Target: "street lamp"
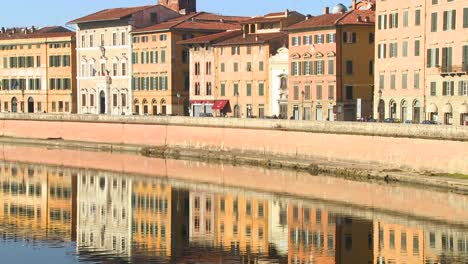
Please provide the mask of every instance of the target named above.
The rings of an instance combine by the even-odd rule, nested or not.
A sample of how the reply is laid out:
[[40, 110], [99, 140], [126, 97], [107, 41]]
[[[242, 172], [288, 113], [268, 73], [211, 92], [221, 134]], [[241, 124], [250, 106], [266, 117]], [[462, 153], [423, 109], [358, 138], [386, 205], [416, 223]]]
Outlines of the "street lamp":
[[239, 112], [240, 108], [238, 104], [239, 92], [237, 91], [235, 91], [236, 100], [235, 115], [236, 118], [239, 118], [240, 113]]
[[304, 100], [305, 94], [304, 89], [302, 92], [301, 90], [302, 102], [302, 113], [303, 117], [302, 120], [305, 120], [304, 105]]
[[381, 119], [382, 113], [381, 115], [382, 109], [381, 100], [383, 91], [381, 90], [383, 89], [379, 89], [378, 93], [379, 97], [378, 105], [379, 121], [383, 121]]
[[177, 113], [178, 117], [180, 114], [179, 110], [180, 111], [179, 107], [180, 101], [180, 97], [181, 97], [180, 93], [178, 93], [176, 94], [177, 98]]

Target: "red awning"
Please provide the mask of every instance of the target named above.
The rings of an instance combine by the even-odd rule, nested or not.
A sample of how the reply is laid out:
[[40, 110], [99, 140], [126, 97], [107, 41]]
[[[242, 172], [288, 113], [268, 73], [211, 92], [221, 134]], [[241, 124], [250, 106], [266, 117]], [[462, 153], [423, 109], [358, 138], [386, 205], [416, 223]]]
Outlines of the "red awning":
[[190, 103], [193, 104], [212, 104], [215, 102], [212, 100], [190, 100]]
[[228, 102], [228, 100], [216, 100], [212, 107], [213, 110], [220, 110], [224, 109], [224, 108]]

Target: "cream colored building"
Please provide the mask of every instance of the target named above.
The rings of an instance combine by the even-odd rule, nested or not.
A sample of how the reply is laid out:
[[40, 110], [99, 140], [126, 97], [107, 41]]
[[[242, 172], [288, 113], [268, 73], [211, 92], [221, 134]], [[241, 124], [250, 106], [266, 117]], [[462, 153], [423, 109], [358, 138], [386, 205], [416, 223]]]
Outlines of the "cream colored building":
[[289, 66], [289, 50], [285, 47], [281, 47], [283, 48], [278, 49], [276, 54], [270, 57], [269, 61], [270, 69], [270, 100], [269, 100], [271, 112], [272, 115], [277, 116], [284, 119], [287, 119], [288, 111], [287, 107], [288, 105], [288, 88]]
[[106, 9], [84, 17], [73, 20], [69, 24], [76, 24], [78, 78], [78, 114], [97, 114], [132, 115], [132, 107], [131, 79], [132, 73], [132, 29], [158, 23], [180, 16], [179, 13], [163, 5], [142, 6], [138, 7]]

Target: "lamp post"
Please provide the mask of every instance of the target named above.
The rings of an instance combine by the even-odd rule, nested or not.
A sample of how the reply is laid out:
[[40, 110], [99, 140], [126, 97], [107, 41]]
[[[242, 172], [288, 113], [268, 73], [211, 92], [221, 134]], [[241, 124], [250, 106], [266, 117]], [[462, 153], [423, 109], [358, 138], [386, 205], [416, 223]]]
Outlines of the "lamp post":
[[180, 97], [181, 97], [180, 93], [178, 93], [176, 94], [177, 98], [177, 113], [178, 117], [180, 114], [179, 110], [180, 112], [179, 106], [180, 108]]
[[305, 94], [304, 89], [302, 92], [301, 90], [302, 102], [302, 120], [305, 120], [304, 105], [304, 100]]
[[379, 89], [378, 93], [379, 97], [378, 106], [379, 119], [380, 123], [382, 121], [381, 118], [382, 107], [381, 104], [382, 93], [383, 93], [382, 89]]
[[237, 91], [235, 91], [236, 100], [235, 115], [236, 118], [239, 118], [240, 113], [239, 112], [240, 108], [238, 104], [239, 92]]

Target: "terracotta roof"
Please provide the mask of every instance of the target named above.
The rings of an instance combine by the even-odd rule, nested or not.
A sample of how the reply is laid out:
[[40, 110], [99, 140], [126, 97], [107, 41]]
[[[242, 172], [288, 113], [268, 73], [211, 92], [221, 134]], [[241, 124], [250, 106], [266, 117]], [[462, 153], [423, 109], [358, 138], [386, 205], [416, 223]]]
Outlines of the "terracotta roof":
[[285, 30], [297, 30], [311, 28], [323, 27], [330, 26], [334, 26], [338, 19], [340, 19], [344, 14], [338, 13], [340, 14], [325, 14], [318, 16], [312, 17], [308, 19], [292, 25]]
[[234, 16], [227, 16], [210, 13], [208, 13], [202, 12], [197, 18], [201, 20], [221, 20], [221, 19], [225, 21], [238, 22], [244, 21], [250, 19], [250, 17]]
[[229, 31], [213, 34], [198, 37], [190, 39], [177, 42], [177, 44], [189, 44], [187, 45], [194, 44], [206, 44], [210, 43], [213, 44], [228, 38], [243, 34], [241, 30], [235, 30], [233, 31]]
[[143, 6], [123, 8], [119, 8], [105, 9], [89, 15], [68, 22], [68, 24], [76, 24], [86, 22], [107, 21], [112, 20], [116, 20], [129, 16], [133, 14], [151, 7], [154, 7], [154, 5], [146, 5], [148, 6]]
[[190, 30], [197, 31], [195, 30], [206, 31], [223, 31], [228, 30], [239, 29], [240, 25], [236, 22], [232, 22], [224, 20], [222, 23], [220, 19], [212, 20], [206, 18], [218, 17], [219, 18], [224, 16], [215, 15], [208, 13], [200, 12], [202, 13], [194, 13], [176, 18], [167, 21], [162, 23], [156, 24], [146, 27], [137, 29], [132, 32], [137, 33], [156, 31], [177, 30]]
[[275, 12], [267, 14], [266, 13], [265, 17], [274, 16], [284, 16], [285, 12]]
[[265, 17], [261, 16], [263, 17], [255, 17], [245, 21], [242, 21], [243, 24], [253, 23], [264, 22], [271, 22], [280, 21], [287, 18], [283, 17]]
[[237, 36], [220, 41], [215, 44], [220, 46], [229, 45], [253, 44], [260, 43], [266, 43], [275, 40], [283, 38], [287, 40], [287, 33], [283, 32], [275, 32], [275, 33], [253, 34], [248, 34], [244, 37], [242, 34]]
[[[371, 10], [353, 10], [349, 12], [348, 12], [339, 20], [337, 24], [340, 25], [374, 25], [375, 23], [375, 11]], [[366, 22], [366, 18], [368, 18], [368, 22]], [[358, 19], [360, 16], [360, 20]]]
[[65, 37], [69, 36], [74, 37], [76, 33], [72, 31], [60, 26], [49, 26], [51, 27], [46, 27], [38, 29], [33, 32], [29, 28], [27, 35], [24, 31], [24, 28], [15, 28], [15, 33], [12, 33], [12, 29], [7, 29], [5, 33], [0, 33], [0, 40], [24, 39], [44, 38]]

